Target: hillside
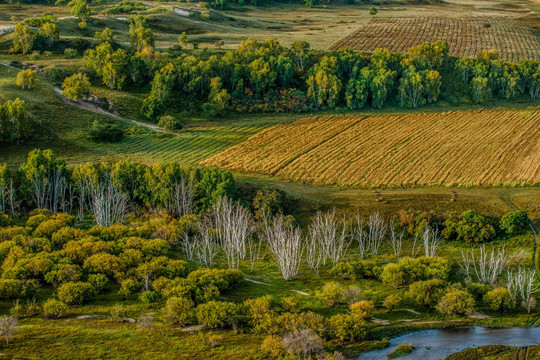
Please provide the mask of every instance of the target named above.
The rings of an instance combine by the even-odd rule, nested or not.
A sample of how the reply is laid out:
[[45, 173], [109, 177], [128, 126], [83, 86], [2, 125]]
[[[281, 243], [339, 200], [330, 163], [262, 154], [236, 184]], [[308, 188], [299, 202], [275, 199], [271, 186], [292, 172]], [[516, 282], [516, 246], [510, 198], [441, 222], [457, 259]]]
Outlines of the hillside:
[[540, 110], [476, 110], [434, 113], [395, 115], [310, 117], [290, 124], [273, 127], [254, 136], [242, 143], [206, 160], [201, 164], [220, 166], [230, 170], [268, 174], [295, 181], [342, 185], [358, 187], [455, 186], [532, 185], [540, 183]]

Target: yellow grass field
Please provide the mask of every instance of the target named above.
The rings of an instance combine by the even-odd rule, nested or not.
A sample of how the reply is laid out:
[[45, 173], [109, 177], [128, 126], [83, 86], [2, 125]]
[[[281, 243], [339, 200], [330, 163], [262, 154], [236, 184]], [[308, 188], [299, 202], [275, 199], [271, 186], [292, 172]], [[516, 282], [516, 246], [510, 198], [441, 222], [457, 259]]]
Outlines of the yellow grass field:
[[540, 44], [530, 28], [520, 21], [508, 17], [492, 16], [469, 17], [465, 16], [450, 17], [430, 16], [420, 16], [416, 17], [382, 18], [375, 18], [352, 33], [332, 45], [329, 49], [350, 48], [354, 50], [372, 52], [379, 48], [384, 48], [394, 52], [405, 52], [410, 48], [425, 42], [434, 42], [440, 39], [449, 43], [450, 55], [457, 56], [475, 57], [480, 50], [497, 50], [503, 60], [514, 62], [518, 62], [523, 59], [540, 59]]
[[308, 117], [289, 124], [278, 125], [265, 130], [243, 142], [205, 160], [200, 164], [218, 166], [235, 171], [274, 175], [288, 180], [364, 188], [377, 187], [456, 186], [539, 185], [540, 181], [540, 110], [495, 110], [452, 111], [440, 113], [417, 113], [397, 115], [352, 116], [344, 115]]

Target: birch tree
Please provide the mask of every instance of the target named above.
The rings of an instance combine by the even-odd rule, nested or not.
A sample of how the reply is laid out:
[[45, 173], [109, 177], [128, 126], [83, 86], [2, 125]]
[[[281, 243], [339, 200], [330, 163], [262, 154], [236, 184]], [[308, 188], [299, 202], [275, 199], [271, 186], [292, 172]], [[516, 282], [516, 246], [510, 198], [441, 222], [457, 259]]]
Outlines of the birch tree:
[[405, 230], [402, 230], [401, 234], [397, 235], [396, 231], [396, 227], [394, 221], [392, 220], [390, 224], [390, 244], [394, 253], [395, 256], [399, 257], [401, 253], [402, 245], [402, 241]]
[[315, 247], [316, 250], [322, 252], [322, 261], [325, 266], [328, 258], [334, 265], [338, 263], [339, 259], [343, 256], [350, 244], [350, 238], [347, 233], [345, 222], [342, 220], [340, 221], [336, 219], [335, 209], [332, 211], [325, 213], [318, 212], [314, 220], [309, 229], [310, 245]]
[[508, 271], [507, 276], [507, 287], [510, 292], [513, 293], [516, 298], [521, 297], [523, 306], [527, 309], [529, 314], [531, 310], [536, 304], [536, 299], [532, 296], [540, 290], [539, 285], [536, 279], [536, 270], [529, 270], [521, 267], [516, 271]]
[[437, 228], [432, 228], [428, 223], [424, 229], [423, 238], [423, 242], [425, 257], [434, 257], [436, 253], [437, 247], [444, 241], [439, 235]]
[[368, 227], [368, 239], [367, 237], [369, 251], [374, 255], [377, 255], [379, 249], [384, 240], [388, 227], [383, 217], [379, 213], [375, 213], [370, 215], [367, 225]]
[[289, 223], [287, 223], [282, 215], [278, 215], [272, 219], [264, 218], [262, 238], [267, 241], [271, 252], [285, 280], [292, 280], [299, 272], [304, 249], [304, 243], [300, 228], [296, 227]]
[[97, 187], [92, 194], [92, 210], [96, 224], [100, 226], [109, 226], [116, 223], [123, 223], [127, 216], [129, 203], [127, 195], [120, 191], [119, 187], [113, 182], [111, 177], [107, 175], [105, 180], [100, 184]]
[[508, 255], [504, 247], [493, 249], [489, 254], [484, 245], [480, 247], [479, 255], [476, 256], [473, 250], [462, 251], [462, 260], [460, 266], [466, 273], [469, 278], [472, 268], [476, 276], [480, 282], [493, 284], [496, 280], [503, 272], [508, 262]]

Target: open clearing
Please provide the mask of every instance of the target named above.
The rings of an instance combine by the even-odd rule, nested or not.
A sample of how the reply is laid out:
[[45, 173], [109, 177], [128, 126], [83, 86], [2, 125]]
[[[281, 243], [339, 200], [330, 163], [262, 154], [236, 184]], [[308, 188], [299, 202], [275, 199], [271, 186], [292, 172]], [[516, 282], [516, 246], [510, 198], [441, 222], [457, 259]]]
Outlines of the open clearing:
[[206, 160], [201, 164], [220, 166], [231, 170], [272, 175], [295, 181], [358, 187], [472, 186], [511, 185], [535, 185], [540, 183], [540, 110], [482, 110], [416, 114], [361, 116], [342, 115], [306, 118], [291, 124], [278, 125], [253, 136], [246, 141]]
[[420, 17], [382, 18], [375, 18], [352, 33], [331, 46], [331, 50], [350, 47], [354, 50], [371, 52], [379, 48], [384, 48], [394, 52], [405, 52], [410, 48], [426, 42], [432, 43], [438, 40], [448, 41], [451, 56], [464, 56], [473, 58], [482, 50], [497, 50], [503, 60], [514, 62], [518, 62], [523, 59], [540, 59], [540, 43], [534, 35], [532, 30], [519, 21], [500, 17]]

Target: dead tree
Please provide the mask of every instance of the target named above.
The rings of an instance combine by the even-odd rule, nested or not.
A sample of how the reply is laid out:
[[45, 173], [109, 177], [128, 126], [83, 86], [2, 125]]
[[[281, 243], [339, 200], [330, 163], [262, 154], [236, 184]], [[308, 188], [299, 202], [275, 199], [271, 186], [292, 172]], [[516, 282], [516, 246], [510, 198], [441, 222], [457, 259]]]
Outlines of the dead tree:
[[301, 230], [292, 226], [292, 224], [285, 222], [283, 215], [278, 215], [271, 220], [267, 218], [264, 218], [262, 238], [267, 241], [273, 256], [285, 280], [292, 280], [298, 273], [300, 268], [304, 246]]
[[194, 191], [192, 182], [183, 178], [180, 181], [174, 184], [174, 188], [171, 194], [171, 198], [168, 205], [169, 209], [173, 211], [176, 216], [181, 217], [187, 214], [192, 214], [194, 210], [193, 199], [194, 195]]
[[539, 285], [536, 279], [536, 270], [530, 270], [520, 267], [516, 272], [508, 271], [507, 276], [507, 287], [510, 292], [513, 293], [516, 298], [521, 298], [523, 306], [527, 309], [529, 314], [536, 303], [536, 299], [532, 296], [540, 290]]
[[350, 232], [350, 236], [352, 240], [358, 242], [358, 250], [360, 254], [360, 258], [364, 258], [365, 254], [369, 251], [367, 234], [364, 231], [363, 221], [358, 213], [354, 218], [351, 225]]
[[9, 344], [9, 342], [12, 336], [18, 331], [19, 325], [17, 318], [5, 316], [0, 318], [0, 336], [4, 336], [6, 340], [6, 343]]
[[79, 208], [78, 217], [80, 221], [84, 221], [85, 211], [93, 212], [92, 207], [92, 194], [96, 189], [98, 185], [97, 181], [91, 175], [87, 173], [82, 173], [77, 179], [74, 185], [74, 189], [78, 196], [78, 202]]
[[308, 329], [304, 329], [297, 331], [293, 331], [285, 335], [282, 340], [282, 343], [289, 353], [293, 353], [299, 358], [306, 359], [311, 358], [311, 355], [318, 355], [324, 351], [323, 343], [321, 338], [313, 331]]
[[468, 251], [461, 250], [461, 255], [462, 261], [458, 262], [459, 265], [463, 271], [465, 275], [468, 282], [472, 281], [470, 270], [472, 260], [470, 252]]
[[109, 226], [116, 223], [122, 223], [124, 222], [128, 212], [128, 196], [120, 191], [119, 187], [114, 183], [110, 177], [107, 177], [105, 181], [101, 184], [99, 184], [92, 194], [92, 210], [96, 224], [100, 226]]
[[401, 253], [402, 245], [402, 241], [405, 230], [402, 230], [401, 234], [398, 236], [396, 233], [395, 224], [393, 220], [392, 220], [390, 224], [390, 244], [394, 253], [395, 256], [399, 257]]
[[215, 230], [211, 228], [208, 224], [204, 223], [198, 223], [198, 231], [199, 235], [195, 238], [192, 244], [193, 248], [192, 250], [195, 257], [200, 265], [205, 267], [212, 268], [214, 261], [215, 257], [219, 250], [219, 246], [217, 242]]
[[238, 270], [240, 261], [245, 259], [247, 254], [246, 247], [247, 242], [252, 235], [253, 231], [251, 214], [243, 207], [234, 203], [226, 197], [222, 197], [217, 202], [214, 207], [209, 220], [216, 231], [219, 243], [226, 256], [229, 268]]
[[336, 219], [335, 209], [332, 211], [325, 213], [318, 212], [314, 220], [309, 229], [310, 244], [315, 249], [322, 252], [322, 261], [324, 266], [328, 258], [334, 264], [338, 263], [339, 259], [343, 256], [350, 244], [350, 238], [347, 233], [345, 222]]
[[437, 248], [443, 241], [443, 239], [439, 237], [439, 234], [437, 228], [432, 228], [428, 223], [424, 229], [423, 238], [423, 242], [425, 257], [434, 257], [436, 253]]
[[148, 331], [149, 336], [150, 335], [155, 321], [155, 316], [152, 314], [144, 314], [139, 317], [138, 321], [137, 326], [138, 329], [142, 329]]
[[470, 273], [470, 268], [472, 267], [479, 281], [485, 283], [494, 283], [499, 275], [501, 275], [508, 262], [508, 256], [504, 247], [498, 248], [497, 250], [493, 249], [489, 255], [483, 244], [480, 248], [480, 252], [478, 256], [476, 256], [473, 250], [462, 252], [462, 260], [461, 267], [466, 273]]
[[383, 218], [379, 213], [375, 213], [370, 215], [367, 226], [368, 226], [368, 239], [367, 237], [368, 247], [369, 251], [374, 255], [377, 255], [378, 250], [383, 242], [388, 228], [386, 223]]

